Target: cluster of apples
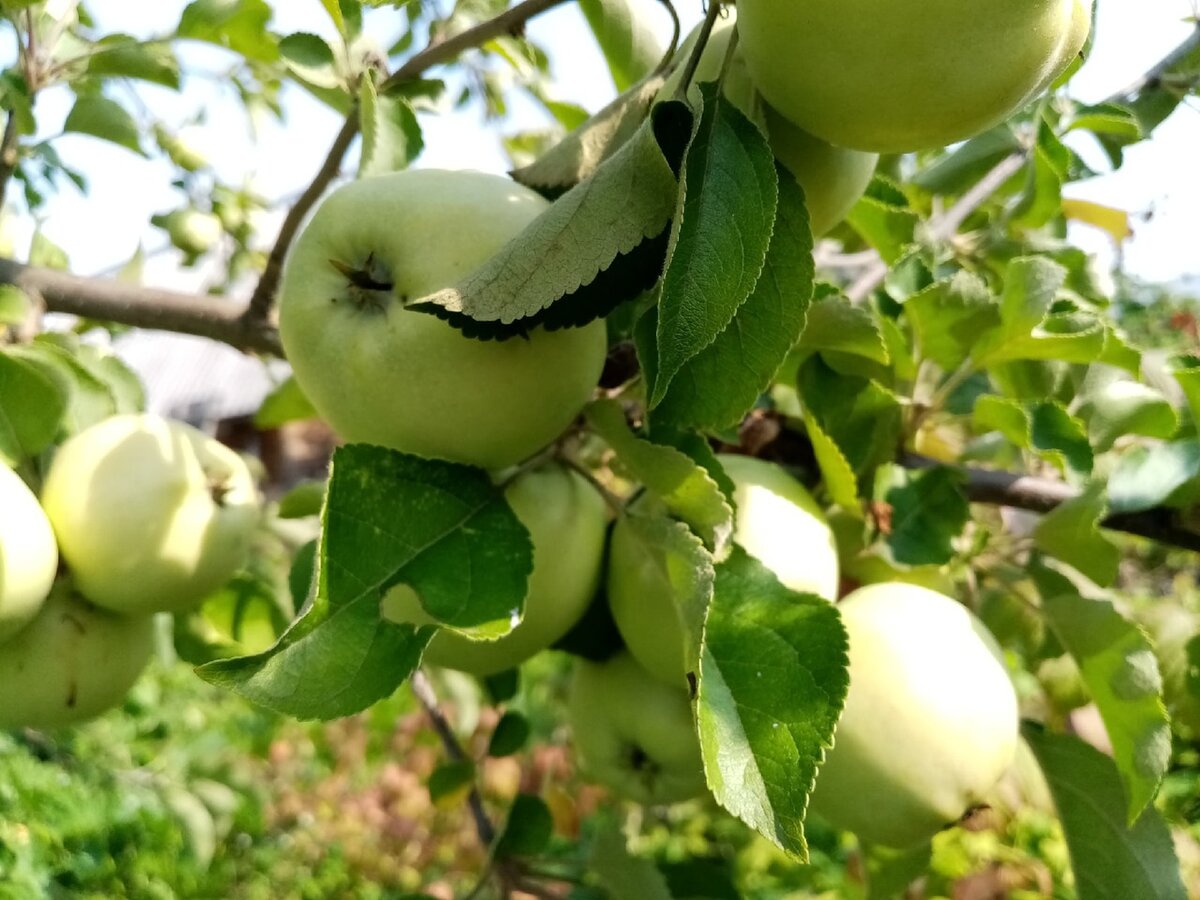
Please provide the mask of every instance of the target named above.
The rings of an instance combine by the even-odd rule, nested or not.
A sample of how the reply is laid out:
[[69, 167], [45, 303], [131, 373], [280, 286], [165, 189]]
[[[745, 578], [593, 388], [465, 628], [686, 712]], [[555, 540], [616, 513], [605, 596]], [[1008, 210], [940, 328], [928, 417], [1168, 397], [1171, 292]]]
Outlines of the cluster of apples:
[[[499, 475], [558, 438], [580, 412], [597, 383], [607, 344], [603, 322], [500, 343], [470, 340], [439, 319], [406, 309], [403, 301], [454, 283], [491, 255], [544, 208], [545, 200], [503, 178], [476, 173], [418, 170], [356, 182], [336, 190], [317, 211], [288, 260], [280, 301], [281, 337], [299, 383], [344, 438], [487, 468]], [[558, 641], [579, 621], [602, 583], [627, 650], [603, 663], [578, 661], [568, 710], [585, 770], [620, 794], [652, 805], [702, 796], [706, 788], [688, 685], [682, 633], [667, 561], [640, 543], [628, 517], [657, 514], [648, 504], [634, 504], [610, 530], [606, 502], [584, 476], [552, 459], [507, 481], [504, 495], [532, 538], [534, 562], [522, 622], [506, 637], [485, 643], [443, 630], [427, 647], [424, 662], [484, 676], [511, 668]], [[995, 644], [974, 616], [954, 600], [920, 586], [895, 583], [866, 587], [839, 604], [850, 636], [850, 695], [836, 738], [815, 790], [813, 810], [877, 843], [904, 847], [957, 820], [993, 786], [1014, 758], [1018, 726], [1015, 694]], [[721, 460], [737, 487], [735, 540], [773, 571], [785, 586], [834, 600], [839, 584], [837, 547], [821, 510], [802, 485], [777, 465], [730, 455]], [[384, 596], [382, 613], [394, 622], [429, 623], [415, 592], [402, 584]]]
[[38, 498], [14, 471], [0, 464], [0, 728], [55, 728], [91, 718], [119, 703], [140, 675], [154, 650], [154, 613], [187, 611], [230, 579], [243, 562], [260, 512], [257, 489], [246, 463], [236, 453], [188, 425], [151, 415], [112, 416], [73, 435], [55, 451]]

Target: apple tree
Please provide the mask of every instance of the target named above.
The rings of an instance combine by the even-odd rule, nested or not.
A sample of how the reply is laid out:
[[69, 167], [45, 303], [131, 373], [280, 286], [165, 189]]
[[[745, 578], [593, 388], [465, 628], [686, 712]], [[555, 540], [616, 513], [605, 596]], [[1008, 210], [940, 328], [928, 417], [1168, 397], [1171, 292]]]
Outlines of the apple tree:
[[[1180, 341], [1068, 238], [1071, 222], [1129, 237], [1129, 214], [1064, 196], [1067, 186], [1096, 176], [1079, 144], [1099, 148], [1112, 168], [1199, 93], [1200, 25], [1127, 89], [1093, 105], [1074, 99], [1071, 82], [1103, 21], [1085, 0], [1008, 3], [746, 0], [687, 3], [577, 0], [616, 86], [612, 102], [595, 112], [557, 99], [548, 53], [530, 23], [571, 0], [322, 0], [323, 34], [277, 31], [266, 0], [193, 0], [163, 35], [105, 33], [82, 2], [2, 0], [17, 56], [0, 81], [2, 214], [36, 222], [56, 193], [89, 185], [54, 147], [62, 135], [86, 135], [171, 167], [187, 203], [152, 220], [185, 262], [219, 272], [209, 294], [140, 285], [137, 264], [113, 278], [71, 275], [69, 253], [35, 228], [28, 252], [0, 259], [0, 729], [53, 729], [81, 723], [120, 702], [151, 656], [156, 616], [200, 679], [295, 720], [339, 720], [411, 690], [445, 750], [428, 792], [460, 799], [488, 860], [469, 895], [640, 898], [752, 895], [724, 858], [730, 888], [676, 885], [638, 837], [647, 817], [685, 828], [688, 810], [758, 837], [795, 867], [810, 861], [815, 838], [845, 851], [862, 897], [917, 896], [941, 843], [1040, 803], [1064, 834], [1070, 864], [1042, 891], [1059, 896], [1180, 900], [1200, 888], [1196, 794], [1200, 781], [1200, 610], [1174, 589], [1200, 552], [1200, 337]], [[291, 365], [259, 421], [325, 420], [341, 439], [324, 480], [258, 490], [255, 465], [194, 428], [145, 413], [144, 386], [96, 336], [132, 327], [198, 336]], [[199, 42], [232, 61], [225, 78], [249, 116], [282, 117], [285, 90], [302, 89], [342, 117], [320, 169], [264, 232], [262, 198], [222, 177], [139, 99], [140, 85], [177, 92], [190, 76], [185, 49]], [[438, 701], [441, 670], [469, 672], [501, 714], [487, 751], [502, 757], [531, 747], [529, 718], [509, 706], [529, 661], [553, 652], [568, 661], [554, 713], [584, 779], [606, 789], [604, 825], [564, 835], [547, 798], [529, 789], [501, 809], [483, 799], [478, 766]], [[423, 129], [454, 104], [476, 104], [498, 122], [516, 100], [535, 105], [549, 125], [506, 136], [510, 173], [438, 170], [423, 159]], [[253, 635], [211, 601], [233, 579], [282, 554], [288, 575]], [[311, 541], [264, 539], [281, 519], [301, 522]], [[69, 95], [61, 133], [46, 133], [43, 109]]]

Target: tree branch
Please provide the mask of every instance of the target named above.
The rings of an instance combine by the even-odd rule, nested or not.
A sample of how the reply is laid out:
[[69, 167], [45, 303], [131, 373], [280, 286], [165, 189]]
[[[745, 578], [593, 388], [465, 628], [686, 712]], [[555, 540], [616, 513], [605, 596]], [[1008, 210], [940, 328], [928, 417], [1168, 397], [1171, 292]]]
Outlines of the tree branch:
[[[410, 681], [413, 692], [428, 716], [434, 729], [441, 740], [448, 756], [455, 762], [468, 761], [468, 757], [450, 724], [441, 710], [438, 699], [432, 685], [424, 672], [418, 669], [412, 676]], [[496, 838], [495, 827], [484, 809], [482, 799], [477, 786], [473, 784], [468, 799], [468, 803], [479, 839], [486, 849], [490, 849]]]
[[16, 110], [9, 112], [3, 135], [0, 139], [0, 209], [3, 209], [6, 198], [7, 187], [19, 161], [18, 149], [19, 137]]
[[[1078, 496], [1077, 492], [1065, 483], [1049, 479], [998, 471], [956, 466], [950, 466], [965, 476], [964, 492], [968, 500], [975, 503], [1002, 506], [1043, 514]], [[1200, 534], [1183, 526], [1178, 510], [1162, 507], [1135, 513], [1122, 513], [1109, 516], [1101, 523], [1101, 527], [1153, 540], [1192, 551], [1200, 551]], [[899, 462], [907, 469], [921, 469], [942, 466], [941, 462], [919, 454], [904, 453]]]
[[[339, 173], [344, 157], [359, 132], [360, 120], [358, 109], [354, 108], [347, 116], [316, 176], [287, 214], [244, 314], [248, 327], [260, 327], [268, 322], [288, 251], [306, 217]], [[518, 33], [530, 19], [569, 0], [525, 0], [495, 17], [431, 45], [411, 57], [384, 81], [380, 88], [380, 94], [394, 90], [407, 81], [417, 78], [432, 67], [450, 62], [465, 50], [477, 47], [500, 35]]]
[[245, 351], [282, 355], [277, 333], [270, 325], [246, 322], [237, 305], [218, 297], [188, 294], [136, 286], [114, 280], [80, 277], [49, 269], [31, 266], [0, 258], [0, 283], [14, 285], [43, 301], [46, 310], [133, 326], [195, 335], [220, 341]]

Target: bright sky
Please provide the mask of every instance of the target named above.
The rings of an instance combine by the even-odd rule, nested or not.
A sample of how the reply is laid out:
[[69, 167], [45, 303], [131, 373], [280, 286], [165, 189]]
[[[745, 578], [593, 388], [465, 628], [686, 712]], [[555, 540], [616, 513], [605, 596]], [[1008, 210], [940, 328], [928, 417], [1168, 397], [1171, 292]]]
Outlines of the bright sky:
[[[152, 86], [137, 90], [148, 107], [170, 123], [184, 123], [203, 109], [208, 121], [194, 141], [228, 180], [248, 179], [264, 197], [286, 197], [304, 186], [317, 168], [339, 123], [337, 116], [297, 88], [285, 92], [286, 122], [264, 122], [256, 138], [232, 95], [217, 77], [230, 59], [214, 48], [192, 45], [186, 49], [184, 64], [207, 74], [187, 79], [182, 95]], [[1070, 194], [1139, 213], [1135, 238], [1125, 247], [1127, 269], [1149, 280], [1200, 279], [1200, 176], [1196, 161], [1200, 140], [1200, 107], [1194, 104], [1177, 112], [1153, 141], [1130, 152], [1124, 170], [1070, 188]], [[128, 258], [140, 242], [152, 250], [165, 241], [147, 222], [151, 214], [180, 205], [180, 195], [170, 184], [171, 170], [165, 163], [146, 161], [123, 149], [90, 138], [68, 135], [55, 142], [64, 161], [86, 173], [92, 189], [85, 197], [68, 188], [49, 205], [44, 221], [45, 233], [70, 251], [73, 269], [82, 274], [107, 270]], [[1196, 15], [1196, 0], [1102, 0], [1094, 55], [1072, 84], [1075, 95], [1084, 100], [1097, 100], [1126, 85], [1190, 32], [1187, 17]], [[562, 99], [576, 101], [594, 111], [610, 99], [614, 88], [577, 7], [569, 5], [546, 14], [531, 25], [530, 32], [549, 52]], [[425, 119], [426, 150], [420, 166], [504, 171], [507, 163], [496, 134], [484, 132], [478, 107]], [[94, 0], [88, 5], [101, 27], [143, 35], [167, 32], [186, 3]], [[313, 31], [329, 35], [333, 31], [318, 0], [274, 0], [274, 28], [280, 32]], [[155, 256], [145, 270], [148, 282], [185, 289], [201, 287], [203, 275], [181, 271], [172, 253]], [[38, 111], [46, 136], [57, 133], [73, 99], [61, 88], [40, 97]], [[369, 15], [368, 28], [385, 46], [394, 36], [398, 13], [381, 9]], [[531, 105], [522, 105], [504, 125], [506, 132], [544, 125], [542, 114]], [[1089, 250], [1112, 255], [1106, 236], [1077, 227], [1072, 236]], [[701, 0], [676, 0], [687, 30], [702, 14]], [[670, 26], [656, 0], [641, 0], [665, 38]], [[1103, 158], [1085, 138], [1075, 144], [1093, 166], [1104, 169]]]

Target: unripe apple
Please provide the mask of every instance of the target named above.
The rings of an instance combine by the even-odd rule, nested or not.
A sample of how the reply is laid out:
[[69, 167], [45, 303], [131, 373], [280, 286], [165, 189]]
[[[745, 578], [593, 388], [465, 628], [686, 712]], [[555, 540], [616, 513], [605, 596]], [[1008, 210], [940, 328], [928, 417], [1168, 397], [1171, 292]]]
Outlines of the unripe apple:
[[33, 621], [0, 648], [0, 729], [60, 727], [89, 719], [119, 704], [144, 669], [154, 649], [155, 631], [152, 617], [120, 616], [97, 608], [74, 593], [67, 583], [58, 583]]
[[700, 796], [707, 790], [699, 742], [687, 692], [662, 683], [642, 669], [629, 654], [623, 653], [603, 663], [578, 660], [570, 690], [568, 716], [584, 774], [626, 798], [645, 805], [671, 804]]
[[0, 462], [0, 644], [10, 639], [36, 616], [51, 589], [58, 564], [58, 550], [50, 524], [36, 498], [19, 476]]
[[318, 411], [346, 441], [378, 444], [417, 455], [500, 469], [525, 459], [557, 438], [578, 414], [596, 387], [608, 349], [604, 321], [551, 332], [537, 328], [526, 337], [499, 341], [472, 340], [433, 315], [406, 309], [405, 303], [454, 285], [493, 256], [548, 206], [542, 197], [504, 177], [474, 172], [410, 170], [365, 179], [340, 187], [322, 203], [289, 255], [280, 295], [280, 335], [296, 378]]
[[[518, 476], [505, 490], [505, 498], [530, 535], [533, 547], [533, 568], [529, 578], [523, 620], [509, 633], [496, 641], [475, 641], [450, 631], [442, 631], [429, 643], [422, 661], [484, 677], [514, 667], [563, 637], [583, 614], [595, 594], [599, 581], [608, 516], [603, 498], [581, 475], [556, 462]], [[383, 616], [394, 621], [424, 624], [435, 622], [421, 607], [416, 593], [405, 584], [390, 590], [383, 600]]]
[[78, 589], [89, 601], [118, 613], [142, 615], [158, 611], [180, 612], [193, 606], [228, 581], [244, 561], [260, 513], [257, 490], [245, 462], [238, 454], [189, 425], [150, 415], [129, 414], [111, 417], [73, 436], [57, 450], [43, 488], [43, 504]]
[[[829, 600], [836, 599], [839, 583], [837, 552], [834, 537], [819, 506], [802, 484], [777, 465], [750, 457], [723, 455], [718, 458], [735, 486], [736, 513], [733, 539], [793, 591], [815, 594]], [[674, 563], [643, 541], [624, 516], [613, 529], [606, 586], [612, 613], [622, 637], [634, 658], [649, 672], [673, 686], [687, 685], [684, 632], [667, 569]]]
[[166, 230], [173, 246], [180, 250], [187, 258], [193, 259], [211, 250], [220, 239], [224, 232], [221, 220], [214, 214], [192, 209], [178, 209], [165, 214], [157, 214], [150, 219], [153, 224]]
[[[775, 156], [791, 173], [804, 190], [812, 233], [819, 238], [842, 221], [869, 185], [878, 161], [877, 154], [835, 147], [807, 133], [779, 114], [763, 101], [749, 73], [740, 46], [735, 49], [723, 82], [723, 92], [726, 99], [764, 130]], [[730, 9], [728, 19], [715, 25], [703, 52], [689, 91], [689, 99], [699, 102], [698, 83], [719, 79], [734, 29], [737, 14]], [[681, 62], [660, 92], [662, 98], [672, 96], [682, 78], [683, 66], [698, 35], [698, 29], [686, 41], [677, 55]]]
[[761, 93], [778, 112], [799, 127], [835, 145], [877, 152], [902, 152], [948, 145], [995, 126], [1042, 92], [1071, 64], [1083, 47], [1090, 30], [1092, 0], [812, 0], [738, 0], [739, 32], [746, 64]]
[[916, 845], [958, 821], [984, 798], [1013, 762], [1018, 738], [1018, 708], [1016, 694], [995, 640], [965, 607], [948, 597], [914, 585], [879, 584], [860, 589], [838, 604], [849, 638], [849, 693], [834, 736], [834, 745], [818, 775], [809, 808], [836, 827], [852, 831], [868, 842], [900, 848]]

